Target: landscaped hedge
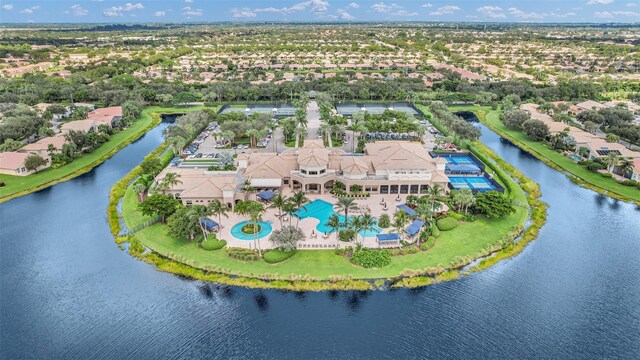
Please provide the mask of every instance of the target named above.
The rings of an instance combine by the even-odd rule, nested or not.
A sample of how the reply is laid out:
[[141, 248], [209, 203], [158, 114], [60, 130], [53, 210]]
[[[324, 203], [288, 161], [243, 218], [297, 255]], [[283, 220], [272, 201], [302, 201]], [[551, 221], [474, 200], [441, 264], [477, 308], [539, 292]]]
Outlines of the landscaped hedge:
[[433, 236], [429, 236], [427, 240], [420, 245], [421, 250], [425, 251], [431, 248], [435, 244], [436, 238]]
[[442, 231], [447, 231], [451, 230], [456, 227], [458, 223], [457, 220], [451, 217], [443, 217], [445, 218], [438, 219], [436, 222], [438, 229]]
[[200, 247], [204, 249], [205, 250], [211, 251], [218, 250], [226, 246], [227, 242], [224, 240], [218, 240], [215, 235], [210, 235], [208, 238], [200, 243]]
[[367, 248], [361, 248], [352, 254], [351, 262], [357, 265], [359, 265], [365, 268], [380, 268], [389, 265], [391, 262], [391, 252], [388, 250], [375, 250]]
[[293, 251], [286, 252], [278, 249], [274, 249], [269, 251], [264, 254], [264, 258], [265, 262], [272, 264], [281, 262], [289, 258], [295, 254], [296, 252], [295, 250]]
[[239, 260], [246, 261], [255, 261], [259, 260], [259, 255], [257, 251], [244, 248], [237, 248], [227, 248], [226, 250], [229, 257]]

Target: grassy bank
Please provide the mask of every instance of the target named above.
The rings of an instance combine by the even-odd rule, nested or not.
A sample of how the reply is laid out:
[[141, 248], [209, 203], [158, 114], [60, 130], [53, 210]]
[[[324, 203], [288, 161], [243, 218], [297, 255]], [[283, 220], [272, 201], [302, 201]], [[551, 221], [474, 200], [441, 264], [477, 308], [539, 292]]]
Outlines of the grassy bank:
[[107, 142], [92, 152], [81, 156], [70, 163], [55, 169], [45, 169], [37, 173], [26, 176], [15, 176], [0, 174], [0, 178], [6, 185], [0, 188], [0, 203], [40, 190], [61, 182], [69, 180], [89, 171], [112, 156], [127, 145], [139, 138], [161, 122], [159, 113], [179, 113], [192, 110], [197, 108], [172, 108], [150, 107], [145, 109], [134, 123], [123, 131], [113, 134]]
[[[410, 286], [454, 279], [446, 270], [460, 268], [476, 259], [486, 256], [502, 249], [520, 232], [528, 215], [527, 208], [518, 207], [515, 214], [495, 220], [481, 219], [471, 223], [463, 224], [450, 231], [443, 232], [434, 245], [429, 251], [394, 257], [390, 265], [379, 269], [367, 269], [355, 266], [345, 257], [336, 255], [333, 250], [300, 250], [291, 258], [276, 264], [270, 264], [262, 260], [255, 262], [243, 262], [230, 258], [225, 251], [205, 251], [194, 243], [168, 236], [164, 224], [156, 224], [135, 233], [135, 239], [154, 251], [150, 254], [135, 255], [143, 260], [156, 265], [160, 270], [173, 272], [177, 269], [181, 275], [191, 274], [194, 278], [251, 287], [274, 287], [284, 289], [323, 290], [330, 289], [361, 289], [374, 286], [368, 279], [401, 279], [409, 277], [413, 280], [402, 280], [395, 283]], [[147, 220], [137, 209], [136, 194], [125, 186], [138, 174], [123, 179], [117, 186], [124, 186], [112, 194], [114, 212], [118, 197], [123, 196], [123, 217], [127, 226], [134, 226]], [[503, 173], [509, 183], [509, 196], [519, 202], [525, 201], [527, 194], [509, 177]], [[118, 230], [120, 225], [115, 221]], [[497, 172], [503, 171], [496, 167]]]
[[[625, 201], [633, 201], [640, 206], [640, 190], [634, 187], [626, 186], [611, 178], [604, 177], [599, 173], [592, 172], [559, 153], [551, 149], [541, 142], [536, 142], [529, 139], [526, 135], [519, 131], [508, 129], [504, 125], [499, 119], [500, 112], [496, 110], [487, 111], [485, 115], [479, 112], [479, 118], [481, 122], [501, 136], [507, 139], [522, 149], [528, 152], [551, 167], [562, 172], [570, 178], [575, 183], [608, 196]], [[473, 108], [469, 107], [467, 109], [471, 110]]]

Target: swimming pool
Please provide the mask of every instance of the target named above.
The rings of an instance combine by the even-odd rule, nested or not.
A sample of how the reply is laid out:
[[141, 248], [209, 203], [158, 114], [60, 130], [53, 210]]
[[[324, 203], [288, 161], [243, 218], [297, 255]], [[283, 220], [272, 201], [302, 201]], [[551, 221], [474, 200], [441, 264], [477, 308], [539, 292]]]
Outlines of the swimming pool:
[[251, 222], [249, 221], [244, 221], [235, 225], [231, 230], [231, 235], [236, 238], [242, 240], [253, 240], [262, 238], [268, 235], [272, 232], [272, 227], [271, 223], [265, 222], [257, 222], [261, 227], [261, 229], [257, 236], [254, 234], [246, 234], [242, 231], [242, 227]]
[[484, 191], [496, 190], [496, 188], [487, 178], [483, 177], [455, 177], [449, 176], [449, 179], [454, 189], [458, 190], [463, 189], [470, 189], [479, 191], [483, 192]]
[[[305, 208], [295, 212], [292, 214], [302, 219], [309, 218], [309, 217], [318, 219], [319, 223], [316, 228], [317, 232], [324, 233], [330, 234], [331, 228], [325, 225], [333, 214], [337, 214], [341, 223], [345, 223], [345, 218], [343, 214], [336, 213], [333, 209], [333, 204], [327, 202], [323, 200], [317, 199], [305, 205]], [[366, 232], [367, 237], [374, 236], [382, 231], [380, 228], [374, 225], [370, 230]], [[364, 231], [360, 231], [359, 234], [364, 237]], [[350, 215], [349, 220], [353, 219]], [[339, 228], [343, 230], [343, 227]]]

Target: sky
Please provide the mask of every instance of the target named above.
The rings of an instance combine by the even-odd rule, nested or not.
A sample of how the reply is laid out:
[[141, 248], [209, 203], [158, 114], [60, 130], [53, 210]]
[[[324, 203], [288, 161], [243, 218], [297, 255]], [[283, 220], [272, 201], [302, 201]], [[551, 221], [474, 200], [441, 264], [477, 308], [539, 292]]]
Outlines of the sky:
[[403, 0], [389, 1], [367, 0], [141, 0], [137, 1], [99, 0], [0, 0], [0, 23], [114, 23], [137, 22], [219, 22], [223, 21], [244, 22], [279, 21], [347, 22], [370, 21], [449, 21], [490, 22], [561, 22], [565, 23], [584, 22], [631, 22], [640, 23], [640, 0], [427, 0]]

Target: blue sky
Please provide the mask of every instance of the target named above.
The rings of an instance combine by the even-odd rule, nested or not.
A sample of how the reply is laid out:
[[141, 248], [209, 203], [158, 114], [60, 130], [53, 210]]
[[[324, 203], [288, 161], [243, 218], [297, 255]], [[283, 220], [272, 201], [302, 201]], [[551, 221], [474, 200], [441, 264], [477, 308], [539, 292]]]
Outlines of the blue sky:
[[169, 22], [270, 21], [476, 21], [523, 22], [640, 22], [640, 0], [494, 0], [420, 0], [379, 1], [375, 0], [138, 0], [125, 1], [105, 0], [0, 0], [0, 23], [54, 22], [77, 23]]

